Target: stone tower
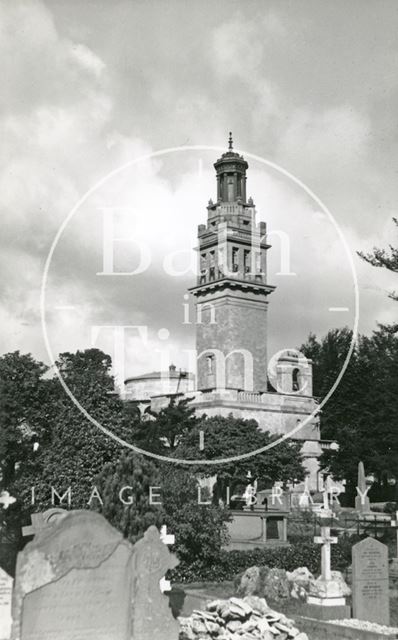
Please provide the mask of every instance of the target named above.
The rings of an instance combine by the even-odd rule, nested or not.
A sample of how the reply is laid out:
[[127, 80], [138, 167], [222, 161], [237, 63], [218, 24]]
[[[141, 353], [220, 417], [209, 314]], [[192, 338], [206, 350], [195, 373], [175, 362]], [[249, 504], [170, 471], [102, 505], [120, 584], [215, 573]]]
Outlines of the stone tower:
[[267, 315], [268, 295], [276, 288], [267, 284], [266, 252], [269, 247], [266, 241], [266, 226], [264, 222], [256, 223], [256, 211], [252, 198], [246, 198], [246, 174], [248, 164], [242, 156], [233, 151], [232, 135], [230, 133], [228, 150], [214, 164], [217, 180], [217, 202], [209, 201], [207, 224], [198, 226], [199, 273], [196, 287], [189, 289], [195, 298], [197, 314], [196, 337], [197, 361], [197, 389], [201, 391], [216, 389], [230, 389], [259, 392], [267, 392]]

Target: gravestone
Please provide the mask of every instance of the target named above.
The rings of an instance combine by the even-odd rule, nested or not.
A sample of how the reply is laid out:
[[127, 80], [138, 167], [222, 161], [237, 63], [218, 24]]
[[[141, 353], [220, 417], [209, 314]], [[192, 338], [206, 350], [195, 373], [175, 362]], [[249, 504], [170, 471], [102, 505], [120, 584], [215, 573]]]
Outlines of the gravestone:
[[389, 585], [388, 562], [388, 547], [373, 538], [367, 538], [353, 546], [352, 551], [352, 591], [353, 617], [360, 619], [385, 625], [389, 625]]
[[329, 501], [329, 486], [327, 485], [323, 492], [323, 508], [319, 515], [321, 523], [321, 536], [314, 536], [314, 542], [322, 545], [321, 550], [321, 574], [317, 580], [310, 583], [310, 589], [305, 607], [306, 615], [316, 618], [329, 620], [349, 617], [350, 613], [350, 609], [345, 600], [345, 583], [337, 577], [336, 572], [332, 572], [331, 567], [331, 545], [338, 542], [337, 537], [331, 536], [331, 529], [330, 525], [333, 518], [333, 513]]
[[34, 538], [18, 555], [12, 606], [12, 640], [130, 640], [133, 591], [133, 547], [98, 513], [87, 511], [72, 511], [54, 523], [37, 531]]
[[178, 621], [172, 617], [168, 598], [162, 594], [159, 588], [159, 582], [168, 570], [177, 566], [178, 561], [162, 541], [156, 526], [150, 526], [144, 535], [134, 546], [133, 564], [134, 580], [133, 632], [131, 637], [135, 640], [178, 640], [180, 627]]
[[10, 636], [11, 626], [11, 606], [12, 588], [13, 580], [4, 570], [0, 568], [0, 640], [8, 640]]

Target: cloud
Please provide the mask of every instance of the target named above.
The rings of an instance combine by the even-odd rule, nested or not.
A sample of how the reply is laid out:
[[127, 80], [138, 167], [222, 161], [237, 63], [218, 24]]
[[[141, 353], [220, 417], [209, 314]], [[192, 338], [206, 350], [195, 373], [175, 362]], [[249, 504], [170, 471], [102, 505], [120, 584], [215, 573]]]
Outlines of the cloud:
[[[0, 176], [2, 235], [0, 240], [2, 351], [19, 346], [46, 359], [39, 323], [39, 290], [45, 258], [61, 222], [85, 192], [111, 171], [137, 157], [168, 146], [225, 143], [228, 130], [232, 128], [236, 145], [279, 163], [307, 182], [336, 215], [352, 251], [386, 243], [397, 194], [393, 179], [394, 126], [384, 107], [374, 102], [375, 90], [363, 97], [344, 61], [344, 53], [359, 61], [367, 46], [365, 22], [358, 27], [359, 43], [344, 41], [348, 49], [328, 55], [331, 34], [321, 28], [318, 12], [303, 16], [292, 7], [289, 13], [278, 3], [254, 3], [250, 12], [229, 3], [208, 4], [212, 14], [171, 2], [167, 8], [144, 3], [98, 4], [98, 12], [65, 3], [17, 2], [1, 4], [0, 70], [3, 80], [3, 97], [0, 101]], [[183, 325], [183, 295], [194, 280], [193, 272], [175, 278], [164, 273], [164, 257], [178, 251], [188, 252], [174, 261], [181, 267], [193, 255], [197, 224], [205, 222], [207, 198], [216, 196], [212, 164], [219, 152], [180, 152], [135, 163], [94, 192], [64, 231], [49, 273], [48, 320], [55, 351], [88, 347], [92, 324], [145, 324], [151, 329], [147, 347], [129, 342], [128, 374], [158, 367], [155, 356], [160, 344], [157, 331], [164, 326], [170, 330], [171, 359], [179, 366], [185, 366], [180, 350], [193, 344], [194, 325]], [[275, 173], [249, 160], [248, 188], [257, 203], [260, 219], [268, 221], [269, 229], [283, 229], [292, 241], [291, 257], [297, 277], [279, 277], [279, 240], [273, 236], [270, 257], [270, 281], [279, 286], [270, 299], [270, 349], [300, 344], [310, 330], [321, 333], [342, 320], [330, 317], [328, 307], [352, 298], [344, 255], [335, 233], [314, 204]], [[116, 234], [150, 246], [151, 267], [139, 277], [97, 277], [102, 267], [103, 207], [126, 207], [117, 217]], [[357, 261], [363, 295], [361, 314], [363, 331], [371, 331], [378, 319], [388, 318], [395, 309], [384, 293], [389, 275]], [[361, 75], [369, 68], [375, 84], [383, 61], [397, 59], [396, 51], [385, 52], [385, 42], [362, 62]], [[137, 246], [117, 244], [116, 267], [128, 270], [137, 259]], [[332, 63], [340, 68], [341, 78], [329, 72]], [[381, 122], [388, 138], [382, 142]], [[394, 92], [390, 85], [389, 96], [393, 105]]]

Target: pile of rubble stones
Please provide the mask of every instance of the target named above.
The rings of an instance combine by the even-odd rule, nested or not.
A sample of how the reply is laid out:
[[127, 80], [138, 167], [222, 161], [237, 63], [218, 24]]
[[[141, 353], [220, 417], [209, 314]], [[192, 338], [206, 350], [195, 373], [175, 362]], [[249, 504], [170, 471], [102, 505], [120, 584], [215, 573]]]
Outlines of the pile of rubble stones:
[[191, 617], [179, 617], [181, 628], [179, 640], [287, 640], [291, 638], [298, 640], [308, 640], [308, 636], [297, 629], [292, 620], [268, 607], [265, 599], [254, 596], [247, 596], [242, 599], [233, 597], [228, 600], [216, 600], [207, 604], [206, 611], [194, 610]]

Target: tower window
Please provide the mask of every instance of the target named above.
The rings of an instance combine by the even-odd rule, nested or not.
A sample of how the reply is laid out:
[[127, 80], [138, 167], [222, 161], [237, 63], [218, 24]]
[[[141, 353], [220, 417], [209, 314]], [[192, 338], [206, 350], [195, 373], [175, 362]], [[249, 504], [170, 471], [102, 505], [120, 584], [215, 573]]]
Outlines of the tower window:
[[225, 257], [224, 248], [220, 247], [218, 251], [218, 267], [219, 277], [223, 277], [224, 273], [224, 269]]
[[213, 355], [209, 355], [206, 357], [207, 365], [207, 373], [210, 375], [214, 373], [214, 357]]
[[234, 181], [232, 177], [231, 177], [229, 178], [228, 179], [228, 201], [231, 202], [234, 200]]
[[264, 274], [262, 273], [261, 262], [261, 252], [256, 252], [255, 257], [255, 275], [256, 279], [260, 280]]
[[232, 250], [232, 271], [234, 272], [238, 272], [239, 268], [239, 248], [237, 247], [233, 247]]
[[298, 368], [294, 368], [292, 374], [292, 389], [293, 391], [297, 391], [300, 389], [299, 380], [299, 374], [300, 372]]
[[206, 274], [207, 270], [206, 266], [207, 260], [206, 253], [204, 253], [200, 255], [200, 282], [201, 284], [205, 282], [206, 278]]
[[251, 254], [250, 250], [244, 250], [244, 272], [247, 273], [245, 274], [250, 273], [250, 254]]
[[209, 255], [210, 255], [210, 261], [209, 276], [209, 280], [214, 280], [215, 278], [215, 252], [213, 251], [211, 251]]

